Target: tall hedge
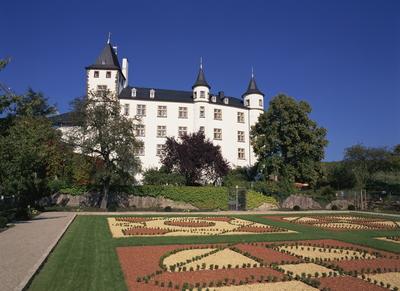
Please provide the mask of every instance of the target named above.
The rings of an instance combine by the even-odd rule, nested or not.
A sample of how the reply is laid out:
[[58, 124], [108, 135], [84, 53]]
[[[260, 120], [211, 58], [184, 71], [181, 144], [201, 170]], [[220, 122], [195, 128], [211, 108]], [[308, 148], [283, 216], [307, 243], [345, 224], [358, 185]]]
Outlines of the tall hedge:
[[147, 196], [156, 197], [161, 196], [176, 201], [180, 201], [192, 204], [194, 206], [200, 209], [213, 209], [228, 210], [228, 189], [224, 187], [202, 186], [204, 187], [188, 186], [169, 186], [147, 185], [142, 186], [137, 186], [130, 189], [130, 194], [141, 196]]

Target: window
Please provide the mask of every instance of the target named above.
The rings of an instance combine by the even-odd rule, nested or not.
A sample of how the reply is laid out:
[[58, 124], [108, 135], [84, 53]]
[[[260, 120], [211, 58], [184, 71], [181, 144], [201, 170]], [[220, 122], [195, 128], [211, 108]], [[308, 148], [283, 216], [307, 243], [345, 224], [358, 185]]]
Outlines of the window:
[[146, 105], [144, 105], [138, 104], [137, 107], [136, 114], [139, 116], [146, 116]]
[[125, 116], [129, 116], [129, 104], [124, 104], [124, 114]]
[[104, 95], [105, 96], [108, 90], [107, 85], [97, 85], [97, 94], [102, 95]]
[[94, 71], [94, 78], [99, 78], [99, 71]]
[[157, 126], [157, 137], [161, 138], [166, 137], [166, 126]]
[[259, 106], [262, 107], [263, 107], [263, 103], [262, 99], [259, 99]]
[[245, 158], [245, 149], [243, 148], [238, 148], [238, 159], [244, 160]]
[[245, 102], [246, 107], [247, 106], [250, 106], [250, 102], [248, 98]]
[[158, 106], [157, 113], [157, 117], [167, 117], [167, 106]]
[[216, 128], [214, 128], [214, 140], [222, 140], [222, 129]]
[[224, 104], [228, 104], [229, 103], [229, 99], [228, 98], [224, 98]]
[[137, 92], [136, 88], [132, 88], [131, 91], [131, 97], [136, 97]]
[[180, 118], [182, 118], [187, 119], [188, 117], [187, 107], [179, 107], [178, 116]]
[[155, 91], [156, 90], [152, 89], [150, 91], [150, 97], [152, 100], [155, 96]]
[[141, 146], [135, 149], [135, 154], [138, 156], [144, 156], [145, 154], [145, 150], [144, 145], [141, 145]]
[[194, 98], [197, 98], [197, 92], [195, 90], [194, 94]]
[[222, 110], [220, 109], [214, 109], [214, 119], [217, 120], [222, 120]]
[[178, 136], [181, 137], [187, 134], [187, 127], [178, 127]]
[[240, 142], [245, 142], [245, 135], [244, 131], [238, 131], [237, 134], [237, 141]]
[[156, 153], [157, 156], [161, 156], [162, 155], [164, 151], [166, 146], [164, 145], [166, 144], [157, 144]]
[[237, 112], [237, 122], [240, 123], [244, 123], [244, 113], [242, 112]]
[[212, 96], [212, 102], [214, 102], [215, 104], [216, 100], [216, 96]]
[[143, 137], [145, 136], [145, 125], [141, 124], [137, 124], [135, 130], [136, 128], [136, 136]]
[[200, 110], [199, 115], [200, 118], [205, 118], [205, 107], [204, 106], [200, 106]]
[[205, 97], [205, 91], [200, 91], [200, 98], [204, 99]]
[[200, 126], [199, 128], [199, 132], [200, 132], [204, 133], [205, 131], [205, 127], [204, 126]]
[[107, 71], [106, 74], [106, 78], [111, 78], [111, 71]]

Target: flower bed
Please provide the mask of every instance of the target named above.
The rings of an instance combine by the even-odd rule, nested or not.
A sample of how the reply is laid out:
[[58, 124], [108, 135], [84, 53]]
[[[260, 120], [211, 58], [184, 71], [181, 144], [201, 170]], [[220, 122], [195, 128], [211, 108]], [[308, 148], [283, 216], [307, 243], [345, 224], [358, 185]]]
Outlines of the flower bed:
[[260, 233], [285, 233], [294, 232], [288, 230], [238, 218], [218, 217], [149, 217], [145, 218], [129, 217], [111, 217], [107, 219], [112, 236], [116, 238], [134, 236], [196, 236], [219, 235], [249, 234]]
[[[400, 259], [397, 255], [334, 240], [312, 240], [314, 241], [268, 242], [225, 244], [185, 245], [150, 246], [118, 247], [117, 252], [128, 286], [130, 290], [200, 290], [256, 290], [319, 290], [360, 290], [385, 290], [381, 287], [393, 289], [398, 288], [400, 273], [392, 264], [398, 264]], [[393, 269], [385, 269], [375, 270], [364, 268], [362, 272], [360, 268], [365, 261], [377, 265], [393, 266]], [[347, 254], [348, 250], [350, 256], [337, 258], [317, 257], [314, 254]], [[297, 248], [304, 248], [302, 254], [298, 253], [294, 255], [287, 253]]]
[[300, 216], [266, 216], [264, 217], [273, 220], [312, 226], [320, 228], [338, 231], [357, 230], [395, 230], [400, 229], [400, 222], [378, 218], [367, 217], [348, 215], [320, 216]]

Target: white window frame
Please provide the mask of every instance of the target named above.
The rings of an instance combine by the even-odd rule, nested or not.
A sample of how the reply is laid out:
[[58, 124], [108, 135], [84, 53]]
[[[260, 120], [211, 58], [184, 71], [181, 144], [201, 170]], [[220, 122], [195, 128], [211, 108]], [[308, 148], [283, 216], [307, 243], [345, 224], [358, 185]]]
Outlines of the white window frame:
[[97, 71], [94, 71], [93, 77], [95, 78], [99, 78], [100, 72], [96, 70]]
[[213, 100], [211, 101], [215, 103], [216, 101], [216, 96], [212, 96], [211, 100]]
[[156, 98], [155, 97], [155, 91], [156, 90], [152, 89], [150, 91], [150, 96], [148, 96], [152, 99]]
[[158, 125], [157, 128], [157, 137], [160, 138], [165, 138], [167, 135], [167, 127], [164, 125]]
[[144, 156], [145, 154], [145, 149], [144, 142], [141, 146], [136, 148], [135, 153], [137, 156]]
[[215, 108], [214, 111], [214, 120], [222, 120], [222, 109]]
[[144, 104], [137, 104], [136, 111], [136, 115], [139, 116], [146, 116], [146, 105]]
[[245, 112], [237, 112], [237, 123], [244, 123], [245, 118], [244, 113]]
[[124, 105], [124, 116], [129, 116], [129, 111], [130, 107], [129, 109], [129, 104], [127, 103], [125, 104]]
[[135, 135], [138, 137], [145, 137], [145, 125], [143, 124], [137, 124], [135, 127]]
[[178, 118], [183, 119], [187, 119], [188, 117], [188, 107], [179, 107], [178, 110]]
[[157, 117], [166, 118], [167, 116], [167, 106], [165, 105], [160, 105], [158, 106], [157, 107]]
[[202, 90], [201, 92], [200, 90], [200, 97], [201, 99], [205, 99], [206, 95], [206, 92]]
[[106, 71], [106, 78], [111, 78], [112, 73], [110, 72], [112, 71]]
[[240, 142], [245, 142], [245, 132], [243, 131], [237, 131], [237, 141]]
[[217, 140], [222, 140], [222, 129], [220, 128], [214, 128], [214, 133], [213, 137], [215, 137], [212, 139]]
[[188, 130], [187, 127], [187, 126], [179, 126], [178, 129], [178, 136], [181, 137], [185, 135], [187, 135]]
[[259, 99], [259, 106], [262, 107], [263, 107], [263, 100], [261, 99]]
[[161, 156], [163, 151], [165, 150], [166, 146], [165, 144], [157, 144], [156, 149], [156, 154], [157, 156]]
[[245, 157], [245, 149], [243, 148], [239, 148], [238, 147], [237, 156], [239, 160], [243, 160], [247, 159]]
[[199, 117], [200, 118], [205, 118], [205, 106], [200, 106]]
[[136, 88], [132, 88], [131, 91], [131, 97], [135, 98], [137, 95], [137, 89]]

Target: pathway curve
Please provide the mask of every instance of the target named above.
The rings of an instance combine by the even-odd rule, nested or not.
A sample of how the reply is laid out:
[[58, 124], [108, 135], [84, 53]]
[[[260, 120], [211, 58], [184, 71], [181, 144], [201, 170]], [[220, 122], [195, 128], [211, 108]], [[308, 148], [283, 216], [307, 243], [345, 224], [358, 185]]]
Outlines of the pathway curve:
[[30, 221], [16, 223], [14, 227], [0, 233], [0, 290], [22, 290], [30, 280], [49, 254], [74, 218], [75, 214], [71, 212], [47, 212], [41, 214], [34, 219]]

